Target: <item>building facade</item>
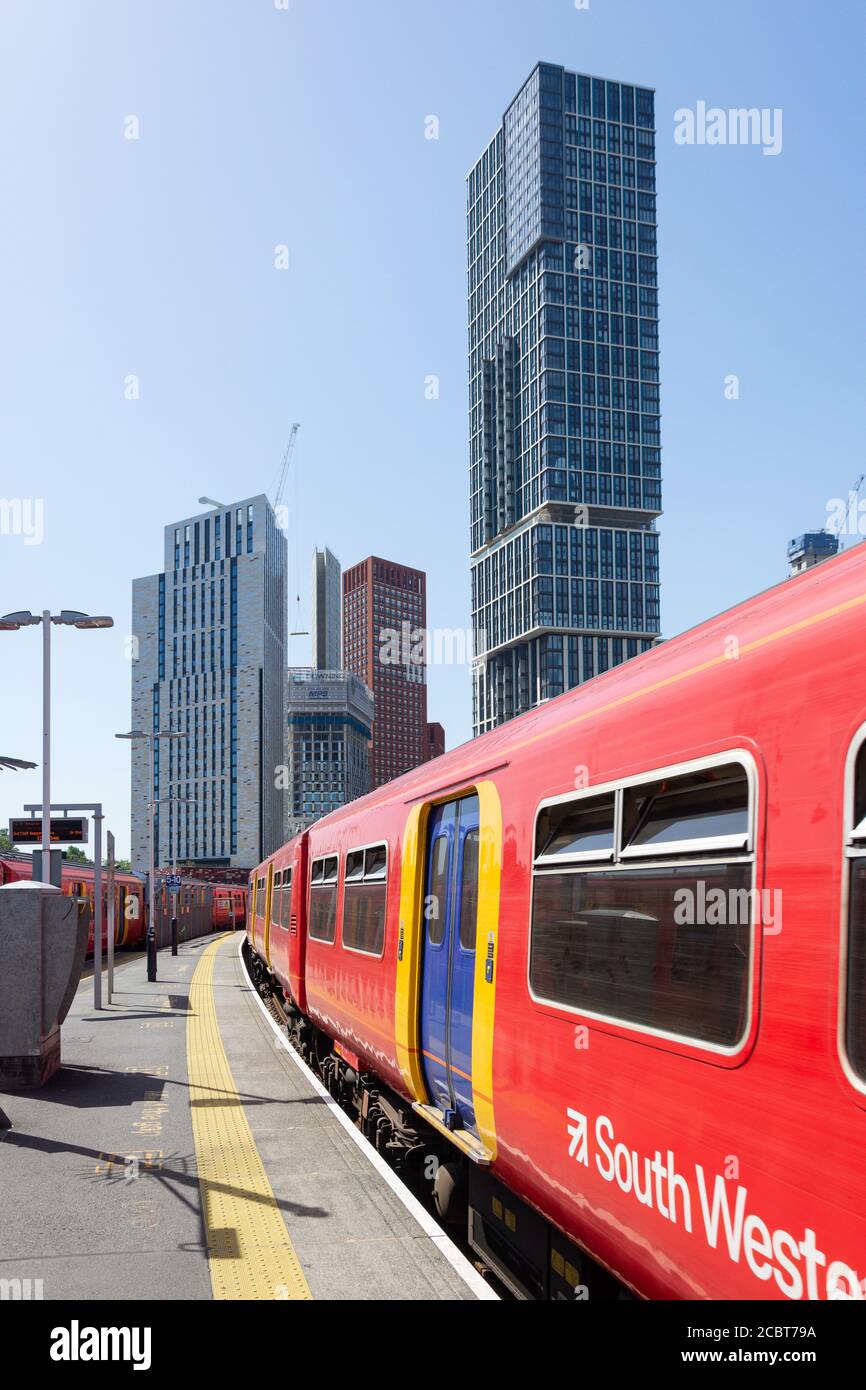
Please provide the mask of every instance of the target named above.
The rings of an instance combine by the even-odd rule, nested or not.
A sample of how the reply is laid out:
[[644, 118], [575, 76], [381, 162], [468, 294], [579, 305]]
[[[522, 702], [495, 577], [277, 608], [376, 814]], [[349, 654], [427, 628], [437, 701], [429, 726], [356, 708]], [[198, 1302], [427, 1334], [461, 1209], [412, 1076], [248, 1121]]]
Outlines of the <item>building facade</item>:
[[787, 553], [789, 567], [789, 578], [837, 554], [840, 547], [839, 537], [825, 530], [806, 533], [792, 539], [788, 544]]
[[426, 727], [427, 751], [427, 759], [431, 760], [445, 754], [445, 731], [441, 723], [429, 721]]
[[468, 177], [468, 262], [472, 612], [474, 637], [474, 732], [480, 733], [654, 645], [660, 632], [657, 516], [661, 513], [661, 487], [654, 98], [653, 91], [538, 64], [505, 113], [502, 124]]
[[294, 833], [322, 816], [370, 791], [370, 749], [374, 712], [373, 693], [358, 676], [346, 671], [290, 668], [288, 672], [286, 704], [289, 785], [288, 832]]
[[341, 669], [342, 620], [341, 613], [341, 570], [339, 562], [330, 550], [326, 548], [314, 552], [312, 564], [312, 666], [316, 669], [326, 671], [337, 671]]
[[164, 731], [182, 734], [181, 738], [134, 742], [132, 773], [132, 861], [135, 871], [148, 867], [147, 801], [155, 803], [154, 844], [156, 866], [165, 867], [174, 861], [250, 868], [284, 842], [284, 796], [276, 783], [286, 760], [285, 713], [287, 545], [267, 498], [260, 495], [221, 509], [184, 519], [164, 528], [164, 572], [133, 581], [133, 630], [136, 648], [132, 669], [132, 728], [151, 734]]
[[370, 758], [371, 789], [427, 761], [426, 618], [426, 577], [423, 572], [376, 557], [370, 557], [343, 573], [343, 665], [362, 679], [374, 694], [374, 719]]

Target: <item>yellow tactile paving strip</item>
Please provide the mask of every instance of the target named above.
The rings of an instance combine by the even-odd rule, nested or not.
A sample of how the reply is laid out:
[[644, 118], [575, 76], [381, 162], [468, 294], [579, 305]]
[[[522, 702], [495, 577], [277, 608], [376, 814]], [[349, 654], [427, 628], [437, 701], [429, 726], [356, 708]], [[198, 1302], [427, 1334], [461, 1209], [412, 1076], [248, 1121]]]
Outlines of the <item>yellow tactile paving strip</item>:
[[187, 1031], [187, 1054], [192, 1123], [212, 1285], [215, 1300], [279, 1300], [312, 1299], [312, 1295], [294, 1249], [248, 1123], [226, 1055], [217, 1021], [213, 985], [215, 954], [225, 943], [235, 941], [231, 932], [208, 946], [199, 960], [190, 986]]

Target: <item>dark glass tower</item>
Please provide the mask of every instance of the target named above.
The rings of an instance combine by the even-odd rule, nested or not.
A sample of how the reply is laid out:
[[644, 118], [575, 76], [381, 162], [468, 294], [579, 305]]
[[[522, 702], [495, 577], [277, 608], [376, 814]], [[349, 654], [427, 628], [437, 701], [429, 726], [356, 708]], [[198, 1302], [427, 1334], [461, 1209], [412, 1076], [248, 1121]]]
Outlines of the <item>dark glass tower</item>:
[[657, 517], [661, 511], [654, 93], [647, 89], [571, 73], [558, 66], [538, 64], [506, 112], [501, 126], [468, 177], [470, 464], [473, 628], [475, 632], [474, 729], [476, 735], [650, 647], [660, 635]]

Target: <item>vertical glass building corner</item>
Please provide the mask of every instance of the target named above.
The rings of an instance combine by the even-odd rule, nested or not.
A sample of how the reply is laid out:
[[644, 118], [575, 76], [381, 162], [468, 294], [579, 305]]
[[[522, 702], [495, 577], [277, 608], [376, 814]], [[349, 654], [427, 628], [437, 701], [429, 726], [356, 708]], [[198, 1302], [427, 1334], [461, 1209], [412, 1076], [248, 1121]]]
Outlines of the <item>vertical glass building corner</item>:
[[651, 90], [538, 65], [506, 112], [503, 123], [468, 177], [468, 266], [472, 608], [475, 645], [473, 725], [477, 735], [655, 645], [660, 631], [657, 517], [661, 514], [661, 488], [654, 98]]

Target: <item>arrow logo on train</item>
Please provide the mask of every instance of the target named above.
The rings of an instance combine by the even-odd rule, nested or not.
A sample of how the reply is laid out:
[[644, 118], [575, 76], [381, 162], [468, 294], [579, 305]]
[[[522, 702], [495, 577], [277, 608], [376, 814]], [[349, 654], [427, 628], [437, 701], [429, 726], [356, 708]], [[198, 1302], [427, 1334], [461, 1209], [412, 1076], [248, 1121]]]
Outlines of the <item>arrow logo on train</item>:
[[569, 1156], [588, 1167], [587, 1119], [585, 1115], [569, 1107], [567, 1113], [569, 1123], [567, 1127], [571, 1140], [569, 1148]]

